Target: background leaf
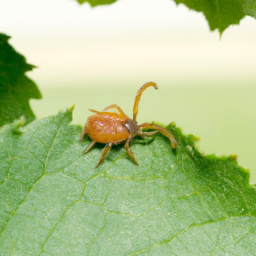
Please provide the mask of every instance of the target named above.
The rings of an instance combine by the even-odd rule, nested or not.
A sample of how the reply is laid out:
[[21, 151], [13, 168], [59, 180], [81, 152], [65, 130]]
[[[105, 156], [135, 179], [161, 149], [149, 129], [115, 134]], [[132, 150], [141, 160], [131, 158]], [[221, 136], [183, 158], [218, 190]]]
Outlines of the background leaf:
[[4, 124], [9, 123], [16, 119], [20, 118], [21, 116], [25, 117], [26, 122], [29, 122], [35, 119], [35, 117], [29, 105], [29, 99], [32, 98], [38, 99], [42, 97], [37, 87], [34, 82], [25, 76], [24, 73], [32, 69], [34, 66], [27, 64], [24, 57], [15, 51], [12, 47], [8, 42], [9, 37], [5, 35], [0, 33], [0, 127]]
[[239, 24], [240, 21], [245, 15], [243, 8], [239, 0], [232, 0], [234, 1], [226, 0], [216, 1], [212, 0], [208, 1], [209, 0], [200, 1], [202, 0], [192, 0], [194, 1], [186, 0], [173, 0], [178, 4], [182, 3], [190, 9], [203, 13], [209, 24], [210, 29], [212, 30], [218, 29], [221, 34], [229, 26], [235, 24]]
[[[238, 25], [241, 19], [242, 19], [247, 15], [256, 18], [256, 0], [232, 0], [234, 1], [226, 0], [217, 1], [211, 0], [192, 0], [194, 1], [188, 0], [174, 0], [176, 4], [182, 4], [186, 5], [189, 9], [194, 10], [198, 12], [202, 12], [207, 20], [209, 24], [210, 30], [218, 29], [221, 35], [223, 31], [231, 25]], [[87, 2], [93, 7], [98, 5], [109, 4], [116, 2], [116, 0], [76, 0], [81, 4]]]
[[252, 17], [256, 18], [256, 1], [254, 0], [241, 0], [241, 3], [243, 7], [243, 9], [246, 15], [248, 15]]
[[72, 118], [72, 109], [32, 123], [20, 129], [22, 133], [15, 132], [20, 123], [3, 126], [0, 131], [0, 255], [209, 255], [256, 255], [256, 228], [255, 213], [256, 207], [255, 188], [248, 184], [249, 173], [239, 167], [233, 157], [202, 156], [194, 147], [192, 135], [185, 137], [175, 126], [169, 126], [178, 142], [177, 150], [173, 150], [167, 138], [159, 134], [150, 144], [133, 143], [131, 147], [140, 165], [136, 166], [128, 157], [122, 144], [113, 148], [99, 168], [93, 169], [99, 159], [103, 145], [96, 146], [87, 155], [81, 155], [88, 142], [79, 143], [80, 127], [68, 125]]
[[111, 4], [117, 1], [118, 0], [77, 0], [78, 2], [78, 3], [82, 4], [86, 2], [87, 2], [93, 7], [98, 5], [102, 5]]

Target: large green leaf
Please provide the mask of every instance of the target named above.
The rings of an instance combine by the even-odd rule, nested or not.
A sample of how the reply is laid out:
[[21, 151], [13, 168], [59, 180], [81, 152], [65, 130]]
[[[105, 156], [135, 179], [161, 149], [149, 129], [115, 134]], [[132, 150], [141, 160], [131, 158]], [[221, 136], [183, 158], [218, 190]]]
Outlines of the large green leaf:
[[82, 128], [68, 125], [72, 118], [72, 109], [32, 123], [22, 128], [19, 122], [3, 126], [0, 131], [0, 255], [119, 255], [236, 255], [256, 255], [256, 189], [248, 184], [249, 174], [236, 164], [234, 157], [203, 156], [195, 149], [192, 136], [185, 137], [178, 128], [172, 125], [168, 126], [179, 144], [176, 150], [172, 149], [168, 139], [160, 134], [150, 143], [139, 143], [134, 141], [131, 146], [140, 165], [135, 165], [128, 157], [122, 144], [114, 147], [99, 168], [94, 168], [99, 159], [103, 145], [98, 145], [85, 155], [81, 154], [89, 141], [80, 143], [79, 136]]
[[10, 123], [14, 120], [24, 116], [26, 121], [29, 122], [35, 119], [35, 117], [29, 105], [29, 99], [32, 98], [38, 99], [42, 97], [35, 83], [25, 76], [24, 73], [30, 70], [32, 70], [33, 66], [26, 63], [25, 58], [14, 50], [13, 48], [8, 42], [9, 37], [5, 35], [0, 33], [0, 126], [6, 123]]

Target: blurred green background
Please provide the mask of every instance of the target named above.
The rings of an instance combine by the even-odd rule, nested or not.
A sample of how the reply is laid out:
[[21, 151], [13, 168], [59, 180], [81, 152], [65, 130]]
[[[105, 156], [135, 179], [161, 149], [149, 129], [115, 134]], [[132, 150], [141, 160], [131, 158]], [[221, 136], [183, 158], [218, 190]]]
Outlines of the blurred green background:
[[21, 0], [12, 0], [8, 1], [0, 1], [0, 20], [2, 32], [12, 36], [10, 43], [27, 58], [28, 62], [39, 67], [28, 74], [38, 85], [43, 95], [43, 100], [31, 100], [31, 105], [38, 119], [51, 115], [76, 103], [73, 124], [83, 125], [90, 114], [88, 108], [100, 110], [111, 104], [118, 104], [131, 118], [134, 99], [137, 91], [145, 82], [153, 81], [158, 84], [159, 90], [148, 89], [142, 96], [139, 109], [138, 122], [155, 121], [166, 124], [173, 121], [187, 134], [191, 133], [201, 138], [198, 144], [199, 150], [207, 154], [229, 155], [236, 154], [240, 165], [251, 170], [251, 182], [256, 182], [256, 168], [255, 153], [256, 137], [255, 133], [256, 127], [255, 113], [256, 107], [256, 76], [255, 72], [256, 62], [256, 21], [248, 16], [242, 20], [239, 26], [232, 26], [223, 33], [221, 40], [217, 31], [210, 32], [206, 21], [202, 14], [190, 11], [182, 5], [176, 6], [172, 0], [119, 0], [113, 5], [90, 8], [88, 4], [78, 5], [76, 1], [66, 0]]

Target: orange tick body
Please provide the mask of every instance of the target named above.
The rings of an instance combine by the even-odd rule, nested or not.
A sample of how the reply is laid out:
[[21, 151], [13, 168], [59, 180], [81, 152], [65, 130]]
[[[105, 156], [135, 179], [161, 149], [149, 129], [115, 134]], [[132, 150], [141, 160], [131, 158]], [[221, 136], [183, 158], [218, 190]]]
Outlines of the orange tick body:
[[[134, 155], [129, 146], [130, 143], [133, 138], [138, 135], [142, 136], [151, 136], [155, 134], [159, 131], [169, 139], [173, 148], [176, 148], [177, 144], [176, 140], [170, 132], [164, 128], [158, 125], [149, 123], [144, 123], [140, 125], [137, 124], [136, 119], [138, 112], [138, 104], [142, 93], [147, 87], [153, 86], [156, 90], [157, 88], [156, 84], [152, 82], [147, 82], [149, 83], [144, 84], [137, 93], [133, 110], [133, 119], [131, 119], [126, 115], [124, 113], [120, 107], [114, 104], [109, 106], [102, 111], [98, 111], [89, 109], [91, 111], [96, 113], [88, 118], [81, 134], [80, 141], [83, 141], [84, 136], [87, 134], [92, 140], [84, 152], [86, 153], [94, 146], [96, 142], [106, 144], [102, 152], [101, 158], [95, 168], [99, 166], [108, 152], [111, 148], [113, 144], [117, 144], [121, 143], [125, 141], [125, 148], [128, 154], [134, 162], [138, 165], [137, 161], [135, 159]], [[145, 132], [141, 131], [144, 128], [153, 129], [157, 131]], [[108, 109], [115, 109], [120, 113], [107, 112]]]

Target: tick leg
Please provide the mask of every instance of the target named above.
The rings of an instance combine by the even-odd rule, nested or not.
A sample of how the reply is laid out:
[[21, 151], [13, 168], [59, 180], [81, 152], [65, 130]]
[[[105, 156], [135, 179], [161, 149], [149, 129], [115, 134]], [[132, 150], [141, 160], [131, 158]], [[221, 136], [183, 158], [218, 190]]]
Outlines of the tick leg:
[[143, 136], [141, 137], [148, 136], [152, 136], [156, 134], [157, 133], [159, 132], [157, 131], [145, 132], [141, 131], [137, 133], [139, 134], [137, 135]]
[[122, 110], [118, 105], [114, 104], [111, 105], [103, 109], [105, 110], [102, 111], [105, 111], [109, 109], [117, 109], [121, 117], [122, 117], [126, 116]]
[[90, 111], [94, 113], [101, 113], [99, 111], [91, 109], [87, 109]]
[[166, 129], [158, 125], [149, 123], [145, 123], [139, 126], [140, 127], [145, 128], [149, 128], [158, 130], [159, 131], [169, 139], [171, 143], [173, 149], [174, 147], [174, 150], [177, 146], [177, 143], [173, 135]]
[[87, 147], [83, 153], [84, 154], [85, 154], [95, 145], [96, 141], [91, 141], [91, 142]]
[[145, 83], [138, 91], [135, 99], [133, 111], [133, 121], [136, 122], [136, 118], [138, 113], [138, 105], [142, 94], [145, 89], [151, 86], [153, 86], [156, 90], [157, 88], [157, 87], [155, 83], [153, 82], [147, 82], [149, 83]]
[[87, 134], [85, 130], [85, 128], [86, 130], [85, 125], [81, 133], [80, 138], [80, 142], [83, 142], [83, 139], [86, 134]]
[[130, 141], [131, 143], [132, 137], [129, 137], [126, 142], [125, 145], [125, 149], [130, 157], [134, 162], [135, 164], [139, 165], [135, 159], [134, 154], [130, 148], [129, 145]]
[[107, 145], [103, 148], [101, 157], [98, 163], [95, 167], [95, 169], [100, 165], [108, 152], [111, 148], [112, 147], [112, 143], [107, 143], [109, 144], [105, 144]]

